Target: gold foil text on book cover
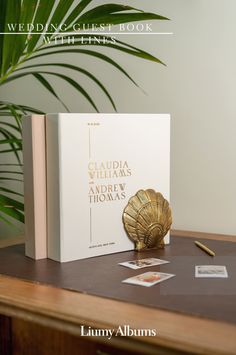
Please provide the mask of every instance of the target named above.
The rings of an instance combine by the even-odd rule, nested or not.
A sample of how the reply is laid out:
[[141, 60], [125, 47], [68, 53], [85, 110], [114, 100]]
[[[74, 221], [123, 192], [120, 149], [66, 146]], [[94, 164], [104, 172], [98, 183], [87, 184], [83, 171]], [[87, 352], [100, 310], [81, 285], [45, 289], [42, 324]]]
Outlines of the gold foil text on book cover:
[[126, 183], [122, 182], [117, 183], [101, 184], [95, 184], [95, 180], [101, 180], [122, 178], [131, 176], [132, 174], [131, 170], [127, 161], [117, 160], [112, 161], [90, 161], [88, 164], [89, 188], [89, 200], [90, 204], [94, 203], [116, 201], [122, 200], [126, 198]]

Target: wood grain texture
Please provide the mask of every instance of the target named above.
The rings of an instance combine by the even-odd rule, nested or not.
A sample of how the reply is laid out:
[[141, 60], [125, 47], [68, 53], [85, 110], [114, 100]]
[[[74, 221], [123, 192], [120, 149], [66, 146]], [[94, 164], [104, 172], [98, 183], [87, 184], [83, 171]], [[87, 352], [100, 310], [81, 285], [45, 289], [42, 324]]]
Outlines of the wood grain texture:
[[[94, 354], [101, 355], [121, 355], [121, 349], [113, 347], [93, 341], [72, 335], [63, 331], [58, 330], [31, 322], [30, 322], [15, 318], [12, 325], [13, 333], [13, 343], [14, 355], [36, 355], [47, 355], [51, 354], [62, 355], [68, 354], [85, 355], [90, 355]], [[131, 355], [135, 355], [136, 353], [126, 350], [124, 354]]]
[[[31, 355], [33, 346], [34, 355], [58, 354], [95, 354], [99, 355], [138, 354], [198, 354], [236, 354], [236, 326], [227, 323], [209, 320], [132, 304], [64, 290], [3, 276], [0, 276], [0, 354]], [[121, 325], [129, 324], [131, 328], [140, 329], [149, 328], [157, 330], [157, 337], [113, 337], [110, 341], [105, 338], [81, 338], [81, 325], [90, 326], [97, 329], [112, 328], [116, 329]], [[198, 239], [202, 238], [220, 240], [236, 241], [235, 236], [215, 235], [215, 234], [179, 231], [172, 231], [172, 236], [181, 236]], [[1, 241], [0, 247], [22, 243], [24, 238], [16, 238], [15, 240]]]
[[[149, 328], [157, 330], [157, 337], [114, 337], [110, 340], [99, 338], [99, 342], [116, 348], [125, 349], [145, 354], [156, 354], [158, 349], [163, 353], [171, 353], [175, 354], [179, 352], [210, 354], [236, 354], [236, 326], [225, 323], [208, 320], [150, 308], [137, 305], [68, 291], [31, 283], [12, 278], [0, 276], [0, 313], [9, 316], [18, 318], [61, 331], [80, 337], [80, 325], [90, 326], [94, 328], [113, 328], [117, 329], [119, 325], [129, 324], [131, 328], [140, 329]], [[90, 337], [91, 341], [96, 340]]]
[[15, 318], [12, 323], [13, 344], [14, 355], [32, 355], [32, 353], [35, 355], [42, 355], [57, 354], [55, 355], [74, 354], [76, 349], [77, 354], [85, 355], [87, 354], [89, 355], [94, 353], [94, 344], [91, 342], [81, 341], [79, 338], [66, 333], [43, 326], [30, 322]]
[[6, 316], [0, 315], [0, 354], [5, 355], [11, 355], [12, 353], [12, 343], [11, 328], [12, 324], [11, 322], [11, 318]]

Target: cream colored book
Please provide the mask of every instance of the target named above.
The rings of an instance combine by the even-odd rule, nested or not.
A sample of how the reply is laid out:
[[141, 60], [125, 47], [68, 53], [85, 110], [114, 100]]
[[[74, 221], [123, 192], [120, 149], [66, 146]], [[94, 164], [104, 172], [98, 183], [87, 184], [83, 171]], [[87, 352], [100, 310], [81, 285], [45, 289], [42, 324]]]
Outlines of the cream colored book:
[[[161, 192], [167, 200], [169, 200], [170, 126], [170, 115], [144, 114], [68, 114], [47, 115], [46, 120], [47, 151], [48, 225], [48, 258], [63, 262], [130, 250], [134, 248], [134, 244], [130, 240], [125, 232], [122, 220], [122, 213], [130, 197], [140, 189], [146, 189], [151, 188]], [[169, 242], [169, 235], [164, 241]]]
[[45, 135], [45, 116], [41, 115], [33, 115], [23, 117], [23, 127], [22, 131], [23, 137], [23, 153], [24, 175], [24, 188], [25, 210], [25, 234], [26, 238], [25, 251], [26, 255], [34, 259], [42, 259], [47, 257], [47, 240], [46, 207], [46, 166]]

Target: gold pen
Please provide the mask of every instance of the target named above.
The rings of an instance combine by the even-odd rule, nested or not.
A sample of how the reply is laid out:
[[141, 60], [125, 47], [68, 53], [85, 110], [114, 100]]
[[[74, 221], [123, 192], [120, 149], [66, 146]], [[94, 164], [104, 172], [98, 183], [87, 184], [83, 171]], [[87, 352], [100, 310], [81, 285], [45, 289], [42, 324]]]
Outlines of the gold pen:
[[195, 241], [195, 244], [200, 248], [207, 253], [212, 256], [215, 256], [215, 253], [203, 244], [197, 241]]

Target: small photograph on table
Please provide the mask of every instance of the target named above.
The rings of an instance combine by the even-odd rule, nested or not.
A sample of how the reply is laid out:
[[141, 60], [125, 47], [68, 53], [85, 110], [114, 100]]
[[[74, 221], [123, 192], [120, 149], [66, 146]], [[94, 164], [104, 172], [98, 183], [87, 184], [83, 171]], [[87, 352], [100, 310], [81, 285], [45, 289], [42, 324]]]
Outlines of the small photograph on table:
[[158, 272], [148, 272], [123, 280], [122, 282], [124, 283], [142, 286], [147, 287], [149, 287], [166, 280], [176, 275], [172, 274]]
[[219, 265], [196, 265], [195, 268], [195, 277], [200, 278], [226, 278], [228, 277], [228, 273], [226, 267], [227, 266]]
[[133, 269], [139, 269], [147, 267], [155, 266], [165, 264], [170, 262], [168, 261], [167, 261], [155, 258], [145, 258], [143, 259], [135, 260], [119, 263], [119, 265], [127, 267]]

